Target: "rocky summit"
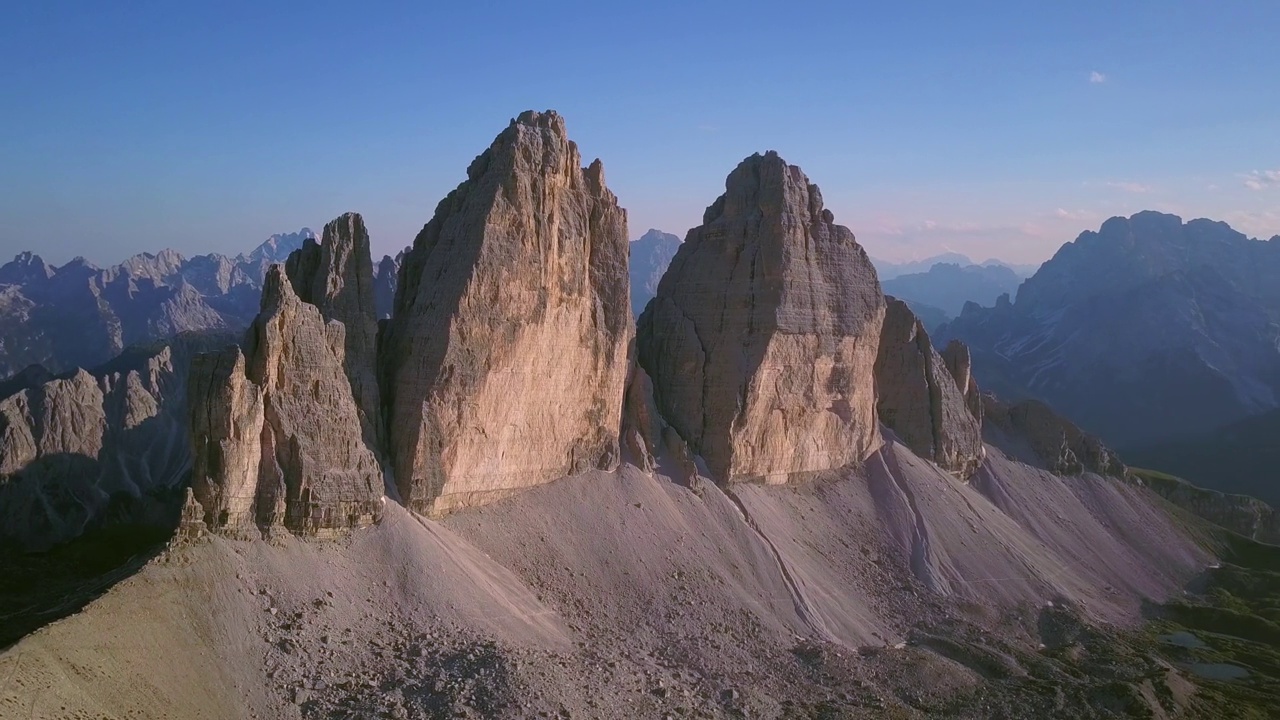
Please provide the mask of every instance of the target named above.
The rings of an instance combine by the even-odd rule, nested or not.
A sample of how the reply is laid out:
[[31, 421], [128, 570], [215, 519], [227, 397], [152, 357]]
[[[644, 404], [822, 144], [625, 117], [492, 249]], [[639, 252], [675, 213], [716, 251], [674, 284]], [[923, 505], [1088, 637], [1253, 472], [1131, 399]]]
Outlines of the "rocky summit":
[[369, 236], [361, 216], [356, 213], [346, 213], [325, 226], [320, 244], [311, 239], [287, 258], [286, 269], [290, 282], [302, 301], [317, 307], [326, 321], [339, 321], [344, 327], [343, 366], [359, 411], [362, 431], [369, 447], [380, 447], [382, 440], [381, 411], [376, 373], [377, 331], [374, 285], [375, 278], [371, 260]]
[[[381, 466], [362, 434], [360, 410], [347, 375], [346, 327], [337, 320], [326, 321], [320, 309], [300, 298], [280, 265], [268, 270], [260, 313], [248, 332], [243, 345], [198, 357], [193, 364], [188, 394], [194, 459], [192, 486], [196, 500], [202, 505], [207, 525], [236, 535], [282, 528], [297, 534], [313, 534], [371, 523], [380, 513], [384, 482]], [[338, 233], [326, 239], [342, 246], [350, 243], [354, 235]], [[339, 281], [316, 278], [320, 287], [338, 287]], [[353, 248], [331, 248], [331, 255], [347, 256]]]
[[777, 484], [799, 475], [836, 468], [862, 459], [879, 446], [873, 373], [886, 304], [870, 260], [849, 229], [834, 223], [833, 214], [824, 208], [821, 193], [798, 168], [771, 152], [747, 158], [726, 178], [726, 191], [704, 212], [703, 224], [688, 233], [637, 326], [638, 359], [653, 381], [658, 407], [673, 428], [705, 462], [718, 483], [757, 479]]
[[555, 112], [520, 114], [469, 167], [466, 180], [444, 199], [405, 256], [380, 363], [389, 432], [389, 451], [399, 494], [411, 509], [437, 512], [494, 499], [519, 489], [595, 468], [610, 468], [617, 462], [621, 403], [633, 330], [628, 294], [626, 213], [606, 186], [601, 162], [582, 167], [579, 149], [567, 137], [564, 120]]
[[[921, 322], [902, 301], [890, 297], [881, 337], [876, 369], [877, 410], [880, 420], [889, 428], [918, 456], [930, 459], [961, 477], [969, 477], [984, 457], [981, 414], [970, 411], [965, 391], [976, 392], [966, 368], [957, 361], [956, 374], [934, 348]], [[961, 348], [949, 350], [960, 361]]]

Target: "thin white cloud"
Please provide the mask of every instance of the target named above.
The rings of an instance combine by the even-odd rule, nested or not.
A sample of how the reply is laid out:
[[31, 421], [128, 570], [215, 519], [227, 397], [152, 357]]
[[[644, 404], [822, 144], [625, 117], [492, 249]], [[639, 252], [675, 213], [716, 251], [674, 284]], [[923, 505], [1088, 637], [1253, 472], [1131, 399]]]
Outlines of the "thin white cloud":
[[1148, 185], [1136, 182], [1128, 181], [1112, 181], [1106, 183], [1106, 186], [1126, 192], [1137, 194], [1145, 194], [1151, 192], [1152, 187]]
[[1101, 84], [1107, 82], [1107, 75], [1095, 70], [1090, 73], [1089, 82], [1093, 84]]
[[1062, 220], [1071, 220], [1075, 221], [1082, 220], [1088, 220], [1094, 218], [1095, 214], [1087, 210], [1081, 209], [1075, 210], [1071, 210], [1060, 207], [1053, 212], [1053, 217]]
[[1265, 170], [1263, 171], [1255, 170], [1242, 176], [1244, 179], [1244, 186], [1252, 190], [1259, 191], [1269, 187], [1280, 186], [1280, 169], [1275, 170]]

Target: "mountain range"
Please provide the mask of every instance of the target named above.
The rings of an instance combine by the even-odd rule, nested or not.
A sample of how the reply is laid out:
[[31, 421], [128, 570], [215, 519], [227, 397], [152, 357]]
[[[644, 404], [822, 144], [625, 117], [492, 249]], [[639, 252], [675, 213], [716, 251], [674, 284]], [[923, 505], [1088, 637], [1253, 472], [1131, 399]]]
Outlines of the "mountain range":
[[984, 306], [992, 306], [1001, 295], [1015, 292], [1023, 279], [1007, 266], [998, 264], [965, 266], [951, 263], [936, 263], [925, 272], [902, 274], [882, 281], [886, 293], [914, 304], [940, 310], [948, 319], [957, 316], [969, 301]]
[[994, 258], [978, 263], [963, 254], [950, 251], [922, 259], [899, 262], [892, 262], [872, 257], [872, 261], [882, 282], [893, 280], [899, 276], [926, 273], [937, 264], [957, 265], [963, 268], [974, 267], [1003, 267], [1008, 269], [1020, 278], [1030, 277], [1038, 268], [1039, 264], [1022, 264], [1010, 263]]
[[[1185, 222], [1173, 215], [1144, 211], [1127, 218], [1115, 217], [1064, 246], [1018, 289], [1015, 298], [1004, 296], [990, 309], [971, 304], [939, 331], [940, 340], [960, 339], [972, 349], [978, 380], [1004, 397], [1037, 397], [1122, 449], [1152, 447], [1213, 433], [1280, 406], [1280, 239], [1253, 240], [1224, 223], [1201, 219]], [[1201, 466], [1192, 478], [1226, 491], [1234, 489]], [[1266, 496], [1276, 499], [1274, 479]], [[1190, 467], [1177, 461], [1166, 470]]]
[[[1275, 630], [1246, 587], [1267, 581], [1277, 553], [1252, 540], [1273, 526], [1236, 524], [1248, 539], [1171, 507], [1169, 501], [1235, 525], [1235, 500], [1179, 494], [1129, 469], [1108, 446], [1037, 399], [1001, 398], [983, 390], [984, 358], [957, 338], [936, 342], [906, 302], [887, 296], [868, 255], [804, 172], [772, 151], [746, 156], [678, 247], [656, 232], [638, 252], [600, 160], [586, 163], [555, 111], [518, 115], [475, 160], [402, 255], [374, 264], [362, 216], [344, 213], [263, 272], [256, 311], [235, 343], [200, 332], [127, 353], [93, 371], [23, 372], [0, 388], [0, 536], [24, 552], [0, 555], [8, 587], [0, 603], [0, 714], [31, 717], [953, 717], [1224, 716], [1230, 709], [1264, 707], [1277, 692], [1266, 646]], [[631, 291], [632, 257], [660, 258], [675, 250], [637, 320]], [[1224, 650], [1208, 671], [1187, 646], [1157, 638], [1192, 630]], [[1242, 691], [1214, 684], [1224, 665], [1251, 678]], [[1248, 628], [1228, 644], [1211, 632], [1226, 617]], [[1027, 291], [1042, 269], [1018, 294], [1063, 303], [1050, 285]]]
[[252, 251], [232, 258], [217, 253], [187, 258], [171, 250], [136, 255], [116, 265], [101, 269], [79, 257], [57, 268], [46, 263], [37, 255], [25, 251], [0, 269], [0, 377], [8, 377], [34, 364], [56, 374], [76, 367], [91, 368], [109, 360], [129, 346], [148, 343], [187, 332], [241, 330], [256, 314], [263, 276], [270, 264], [282, 262], [315, 233], [305, 228], [295, 233], [273, 235]]

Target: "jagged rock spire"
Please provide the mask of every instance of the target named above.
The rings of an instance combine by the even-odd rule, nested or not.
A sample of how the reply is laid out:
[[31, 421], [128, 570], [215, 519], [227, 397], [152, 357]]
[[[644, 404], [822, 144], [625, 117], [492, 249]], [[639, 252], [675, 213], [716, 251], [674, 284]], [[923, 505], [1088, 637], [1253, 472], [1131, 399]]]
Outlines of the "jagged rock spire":
[[326, 320], [336, 320], [344, 326], [344, 368], [360, 413], [361, 429], [370, 447], [380, 449], [383, 443], [381, 412], [376, 371], [377, 345], [377, 325], [369, 235], [359, 213], [347, 213], [325, 225], [320, 243], [311, 238], [306, 239], [301, 249], [294, 251], [287, 260], [286, 269], [291, 284], [301, 300], [317, 307]]
[[[246, 336], [243, 349], [235, 347], [197, 357], [193, 363], [189, 392], [193, 456], [192, 487], [210, 528], [234, 533], [283, 527], [294, 533], [313, 534], [370, 523], [380, 514], [383, 479], [381, 466], [362, 433], [361, 413], [348, 378], [346, 329], [339, 320], [326, 321], [319, 308], [300, 299], [280, 264], [267, 271], [260, 312]], [[317, 287], [340, 290], [341, 278], [329, 275], [322, 262], [314, 275], [305, 270], [310, 264], [305, 255], [294, 265], [298, 278], [312, 277], [309, 294]], [[341, 309], [340, 291], [322, 295]]]

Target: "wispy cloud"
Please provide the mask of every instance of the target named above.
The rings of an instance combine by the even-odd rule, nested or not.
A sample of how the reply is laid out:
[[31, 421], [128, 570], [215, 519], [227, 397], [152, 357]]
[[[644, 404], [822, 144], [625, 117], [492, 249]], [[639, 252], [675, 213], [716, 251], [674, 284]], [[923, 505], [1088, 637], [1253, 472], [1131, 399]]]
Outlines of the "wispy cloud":
[[1106, 186], [1126, 192], [1137, 194], [1145, 194], [1151, 192], [1152, 188], [1150, 185], [1129, 181], [1111, 181], [1106, 183]]
[[1090, 73], [1089, 82], [1093, 84], [1101, 84], [1106, 82], [1108, 78], [1105, 74], [1095, 70]]
[[1064, 220], [1088, 220], [1094, 218], [1095, 214], [1089, 211], [1081, 209], [1079, 210], [1070, 210], [1059, 207], [1053, 213], [1053, 217]]
[[1280, 186], [1280, 169], [1276, 170], [1255, 170], [1249, 173], [1243, 175], [1245, 187], [1257, 191], [1262, 190], [1269, 187]]

